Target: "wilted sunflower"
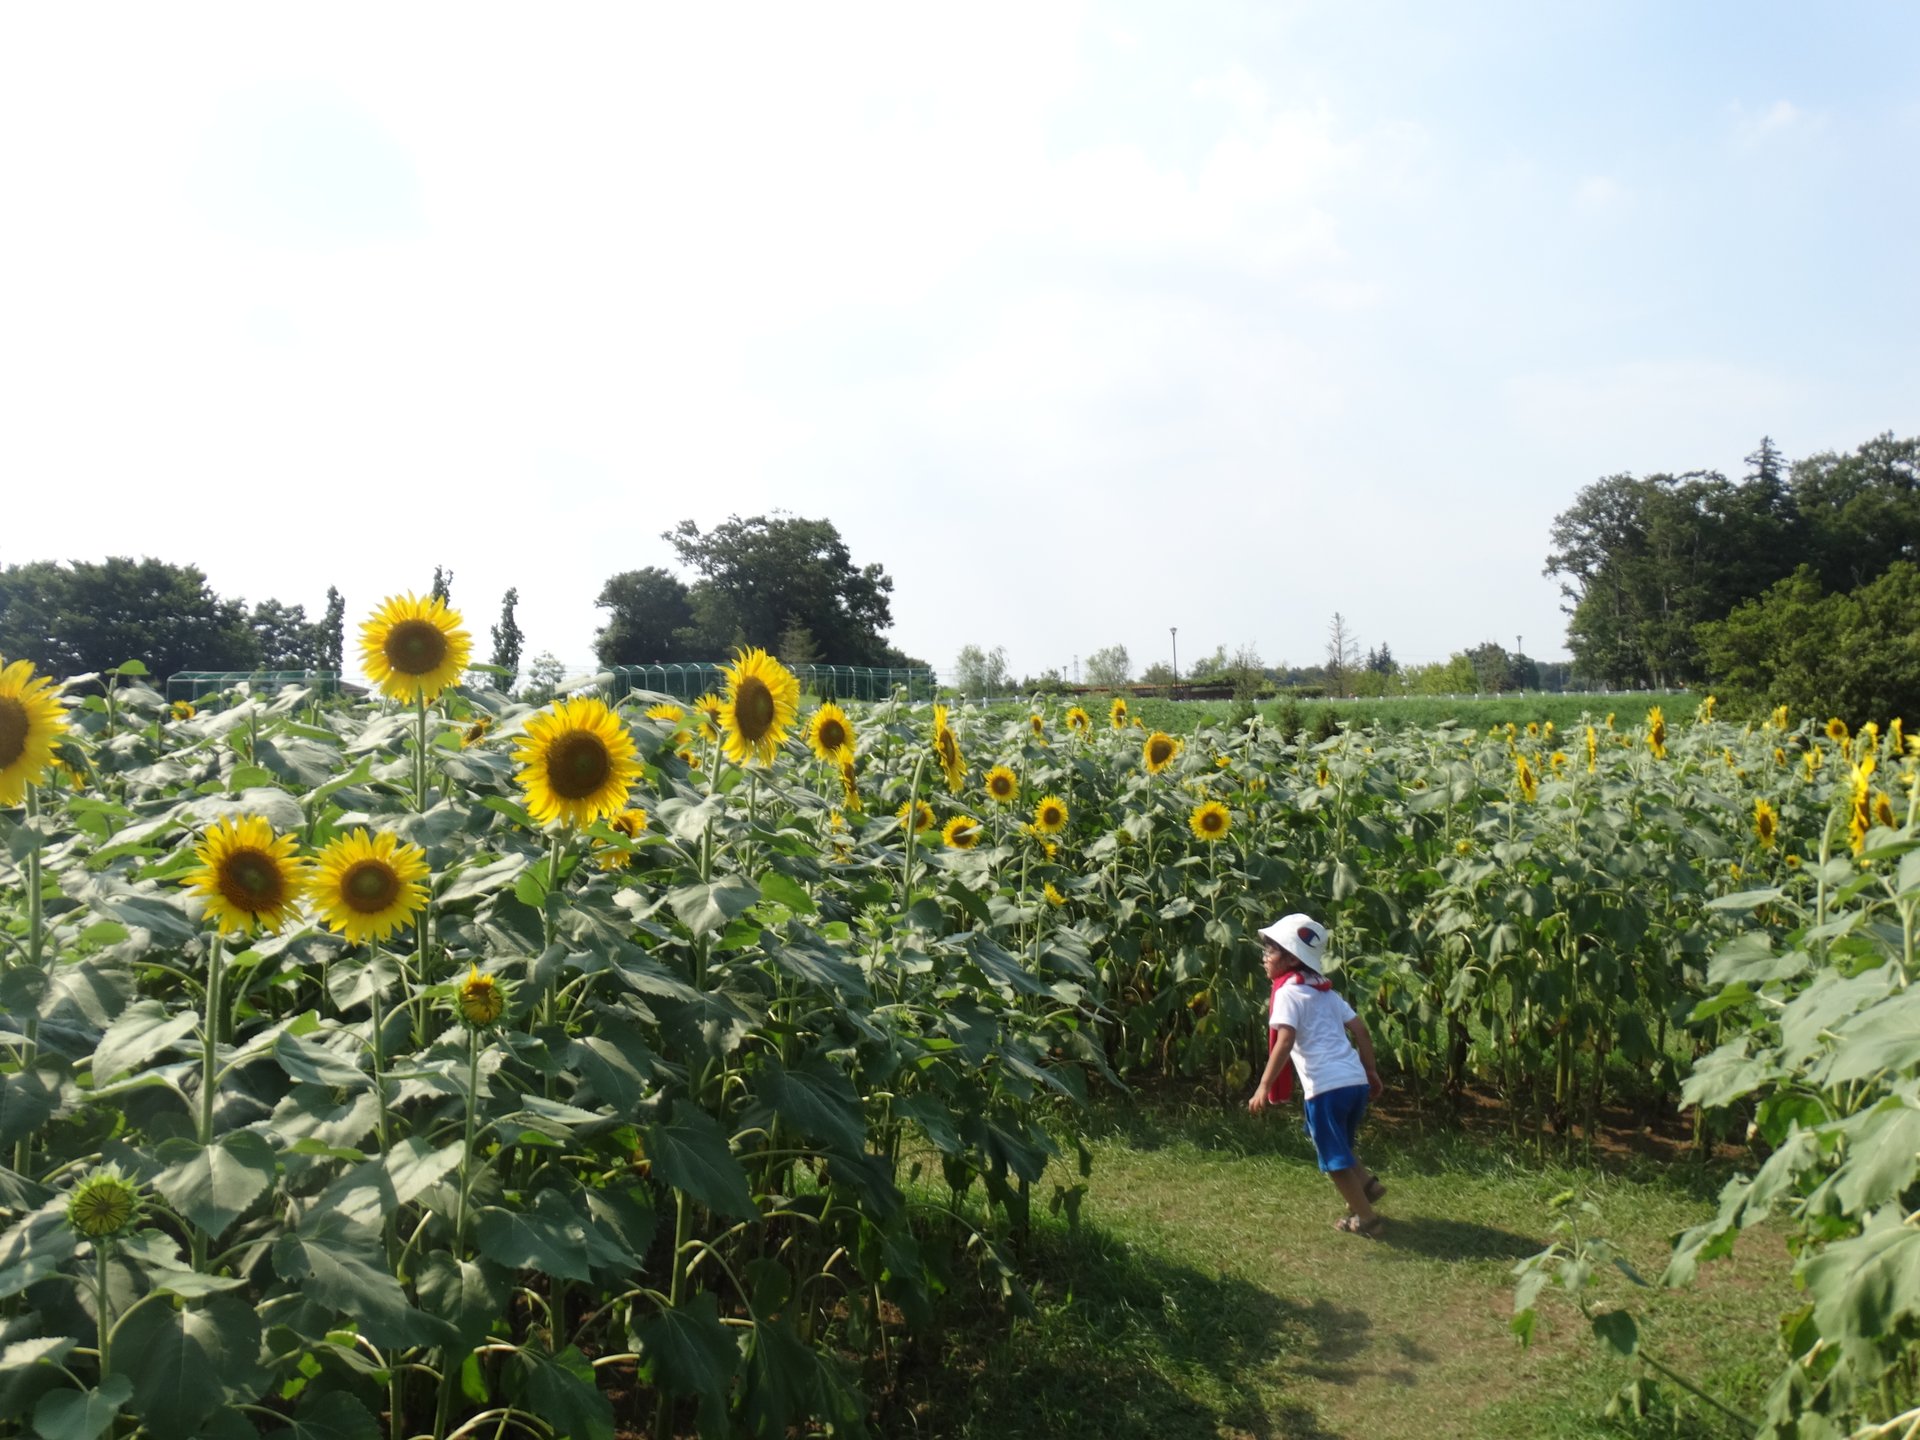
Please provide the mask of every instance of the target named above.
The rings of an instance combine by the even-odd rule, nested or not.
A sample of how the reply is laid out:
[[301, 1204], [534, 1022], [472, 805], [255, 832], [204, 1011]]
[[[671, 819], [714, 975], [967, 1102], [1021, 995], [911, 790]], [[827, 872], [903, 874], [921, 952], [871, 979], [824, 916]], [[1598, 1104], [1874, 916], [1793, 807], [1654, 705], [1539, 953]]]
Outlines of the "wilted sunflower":
[[1598, 738], [1596, 727], [1588, 725], [1585, 731], [1585, 741], [1587, 753], [1587, 765], [1588, 773], [1595, 773], [1597, 766]]
[[897, 817], [916, 834], [921, 833], [933, 827], [936, 823], [936, 816], [930, 804], [925, 801], [908, 801], [901, 804], [896, 813]]
[[1896, 829], [1896, 820], [1889, 796], [1885, 793], [1876, 790], [1873, 795], [1872, 812], [1875, 825], [1888, 829]]
[[1033, 829], [1040, 835], [1059, 834], [1068, 824], [1069, 812], [1065, 801], [1056, 795], [1050, 794], [1041, 799], [1034, 809]]
[[646, 718], [653, 720], [676, 725], [684, 718], [685, 712], [679, 705], [668, 702], [661, 702], [648, 707], [644, 712]]
[[628, 729], [600, 699], [585, 697], [560, 702], [530, 718], [513, 757], [522, 767], [517, 779], [526, 795], [528, 809], [542, 825], [559, 821], [582, 828], [624, 809], [633, 780], [638, 773], [634, 744]]
[[295, 855], [296, 838], [290, 834], [276, 837], [266, 819], [254, 815], [216, 822], [195, 851], [203, 866], [182, 876], [183, 884], [206, 897], [206, 915], [223, 935], [274, 933], [291, 918], [304, 888], [306, 866]]
[[193, 719], [197, 714], [197, 709], [193, 704], [187, 701], [172, 701], [169, 706], [169, 717], [176, 722]]
[[388, 598], [362, 626], [363, 665], [369, 678], [390, 698], [410, 702], [420, 699], [431, 702], [466, 669], [470, 656], [471, 636], [462, 626], [462, 617], [437, 597], [417, 598], [411, 593]]
[[1717, 704], [1717, 697], [1709, 693], [1703, 700], [1697, 710], [1696, 723], [1704, 724], [1712, 722]]
[[1092, 722], [1089, 713], [1081, 707], [1073, 706], [1067, 710], [1065, 718], [1068, 728], [1075, 733], [1083, 735], [1090, 732]]
[[1110, 720], [1112, 728], [1117, 729], [1126, 728], [1129, 718], [1129, 712], [1126, 700], [1122, 697], [1115, 697], [1111, 703], [1110, 710]]
[[1777, 840], [1779, 820], [1777, 811], [1768, 800], [1763, 797], [1755, 799], [1753, 828], [1757, 839], [1763, 848], [1773, 848]]
[[957, 738], [948, 722], [947, 707], [935, 705], [933, 715], [933, 741], [936, 757], [944, 774], [950, 793], [959, 794], [964, 784], [967, 767], [961, 754]]
[[102, 1240], [128, 1231], [142, 1219], [142, 1203], [138, 1185], [113, 1162], [91, 1169], [70, 1194], [66, 1212], [69, 1224], [80, 1234], [94, 1240]]
[[476, 1029], [486, 1028], [497, 1022], [505, 1012], [507, 997], [503, 986], [493, 975], [482, 974], [470, 961], [470, 974], [460, 983], [455, 996], [455, 1008], [461, 1020]]
[[736, 650], [734, 664], [723, 668], [725, 688], [721, 719], [725, 737], [725, 754], [737, 764], [771, 764], [779, 747], [796, 721], [800, 689], [798, 680], [785, 666], [761, 649]]
[[1789, 727], [1789, 707], [1785, 703], [1773, 709], [1770, 720], [1771, 727], [1785, 732]]
[[1189, 817], [1189, 827], [1196, 837], [1209, 843], [1216, 843], [1229, 833], [1231, 826], [1231, 816], [1225, 805], [1217, 801], [1208, 801], [1194, 808]]
[[1903, 754], [1906, 748], [1902, 725], [1902, 719], [1897, 716], [1890, 723], [1888, 728], [1889, 752], [1891, 756], [1897, 757]]
[[425, 906], [428, 892], [420, 882], [430, 873], [423, 849], [387, 833], [371, 834], [364, 828], [332, 840], [315, 859], [308, 886], [309, 897], [325, 923], [354, 944], [383, 941]]
[[1044, 884], [1044, 897], [1048, 904], [1056, 907], [1063, 906], [1066, 902], [1066, 898], [1050, 880]]
[[864, 808], [858, 788], [856, 767], [853, 758], [847, 758], [840, 764], [840, 775], [843, 791], [843, 802], [846, 809], [857, 814], [863, 812]]
[[20, 659], [0, 669], [0, 806], [11, 807], [22, 804], [28, 786], [41, 784], [53, 761], [56, 740], [68, 729], [65, 713], [49, 677], [34, 678], [32, 662]]
[[[612, 816], [606, 822], [610, 828], [630, 841], [637, 839], [647, 827], [649, 817], [645, 809], [634, 807]], [[625, 870], [630, 865], [631, 852], [623, 846], [604, 842], [596, 848], [596, 860], [599, 868], [605, 871]]]
[[1182, 742], [1162, 731], [1155, 731], [1150, 734], [1143, 747], [1143, 759], [1148, 774], [1158, 775], [1169, 767], [1181, 752]]
[[1012, 769], [1004, 765], [997, 765], [989, 770], [985, 778], [985, 787], [989, 796], [1000, 805], [1010, 804], [1017, 798], [1019, 786], [1017, 775]]
[[949, 820], [943, 829], [943, 842], [950, 848], [965, 850], [974, 849], [981, 837], [981, 829], [977, 821], [968, 816], [956, 815]]
[[1851, 811], [1849, 831], [1851, 846], [1854, 854], [1859, 855], [1864, 848], [1865, 838], [1871, 826], [1872, 815], [1871, 796], [1871, 777], [1876, 767], [1874, 759], [1869, 755], [1853, 770], [1851, 785]]
[[1537, 797], [1538, 779], [1524, 755], [1517, 755], [1515, 759], [1516, 763], [1516, 777], [1522, 799], [1531, 804]]
[[1646, 741], [1655, 759], [1662, 759], [1666, 758], [1666, 724], [1660, 707], [1654, 706], [1648, 711]]
[[1044, 743], [1046, 731], [1046, 723], [1044, 717], [1035, 711], [1029, 715], [1029, 723], [1032, 736]]
[[839, 764], [852, 759], [855, 741], [853, 728], [845, 712], [834, 701], [826, 701], [810, 716], [805, 733], [806, 743], [818, 759], [829, 764]]

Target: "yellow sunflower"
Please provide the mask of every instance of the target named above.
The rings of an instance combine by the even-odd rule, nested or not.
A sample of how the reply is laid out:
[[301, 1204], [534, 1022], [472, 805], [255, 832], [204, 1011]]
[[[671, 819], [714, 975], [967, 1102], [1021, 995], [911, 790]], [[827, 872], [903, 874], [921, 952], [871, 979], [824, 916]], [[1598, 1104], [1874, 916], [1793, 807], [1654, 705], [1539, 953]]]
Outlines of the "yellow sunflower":
[[1789, 707], [1785, 703], [1773, 709], [1770, 720], [1771, 727], [1785, 732], [1789, 727]]
[[989, 770], [985, 778], [985, 787], [989, 796], [1000, 805], [1010, 804], [1017, 798], [1019, 787], [1017, 775], [1012, 769], [1004, 765], [997, 765]]
[[1073, 706], [1068, 709], [1065, 717], [1068, 728], [1075, 733], [1084, 735], [1090, 731], [1092, 723], [1090, 714], [1080, 706]]
[[1163, 732], [1155, 731], [1150, 734], [1143, 747], [1143, 757], [1146, 770], [1150, 775], [1158, 775], [1167, 769], [1181, 752], [1182, 742]]
[[1646, 741], [1655, 759], [1664, 759], [1667, 753], [1665, 741], [1667, 733], [1665, 720], [1660, 707], [1654, 706], [1648, 711]]
[[930, 804], [924, 801], [903, 802], [896, 812], [897, 817], [906, 825], [910, 825], [912, 832], [918, 834], [932, 828], [936, 823], [936, 816]]
[[806, 743], [818, 759], [829, 764], [839, 764], [853, 757], [855, 740], [853, 726], [843, 710], [834, 701], [826, 701], [810, 716], [805, 733]]
[[754, 648], [735, 652], [735, 664], [723, 668], [726, 694], [722, 704], [721, 722], [725, 733], [725, 754], [737, 764], [770, 764], [797, 717], [800, 689], [798, 680], [784, 665], [761, 649]]
[[947, 822], [943, 830], [943, 842], [950, 848], [965, 850], [974, 849], [981, 837], [981, 829], [977, 821], [968, 816], [956, 815]]
[[55, 743], [68, 727], [65, 712], [48, 677], [34, 678], [32, 662], [20, 659], [0, 669], [0, 806], [11, 807], [22, 804], [28, 786], [41, 784], [54, 759]]
[[701, 717], [699, 729], [702, 738], [710, 743], [719, 736], [723, 712], [723, 703], [717, 695], [707, 691], [692, 702], [692, 710]]
[[1029, 714], [1029, 723], [1032, 736], [1044, 744], [1046, 732], [1046, 723], [1044, 717], [1037, 712]]
[[420, 599], [410, 593], [389, 598], [362, 626], [363, 665], [369, 678], [390, 698], [410, 702], [420, 699], [431, 702], [464, 671], [470, 659], [471, 637], [461, 626], [463, 617], [436, 597]]
[[1845, 721], [1836, 716], [1829, 719], [1825, 726], [1825, 732], [1830, 740], [1839, 743], [1846, 741], [1849, 737], [1850, 731]]
[[490, 716], [482, 715], [472, 723], [462, 736], [461, 741], [462, 748], [469, 748], [483, 742], [492, 729], [493, 722]]
[[1585, 731], [1585, 739], [1587, 755], [1587, 765], [1588, 773], [1595, 773], [1597, 766], [1598, 740], [1596, 728], [1589, 724]]
[[1885, 793], [1876, 790], [1873, 795], [1872, 812], [1874, 823], [1882, 828], [1891, 829], [1896, 828], [1896, 820], [1889, 796]]
[[182, 883], [206, 898], [206, 915], [224, 936], [275, 932], [292, 917], [305, 884], [305, 863], [295, 856], [296, 837], [291, 834], [276, 837], [266, 819], [254, 815], [217, 822], [194, 850], [203, 867], [183, 874]]
[[1049, 794], [1042, 798], [1036, 806], [1032, 824], [1034, 831], [1041, 835], [1057, 834], [1064, 830], [1068, 822], [1069, 812], [1065, 801], [1057, 795]]
[[503, 986], [493, 975], [482, 974], [470, 961], [470, 973], [459, 985], [455, 998], [455, 1008], [462, 1021], [476, 1029], [483, 1029], [497, 1022], [505, 1012], [507, 997]]
[[[630, 841], [636, 840], [647, 827], [649, 817], [644, 809], [633, 807], [612, 816], [607, 820], [607, 826]], [[596, 848], [596, 860], [599, 868], [605, 871], [625, 870], [630, 865], [631, 853], [627, 848], [615, 844], [603, 843]]]
[[384, 941], [426, 905], [428, 895], [421, 882], [430, 872], [423, 849], [387, 833], [371, 834], [364, 828], [333, 839], [316, 857], [308, 884], [308, 895], [323, 921], [353, 944]]
[[948, 709], [936, 704], [933, 715], [934, 734], [933, 739], [935, 753], [945, 777], [950, 793], [959, 794], [963, 786], [967, 770], [956, 736], [948, 723]]
[[1779, 820], [1778, 813], [1771, 803], [1765, 798], [1757, 798], [1755, 802], [1753, 827], [1757, 839], [1763, 848], [1773, 848], [1777, 841]]
[[560, 701], [529, 719], [513, 758], [523, 767], [517, 778], [527, 797], [527, 808], [541, 824], [561, 822], [583, 827], [622, 811], [638, 769], [632, 737], [620, 719], [599, 699], [586, 697]]
[[197, 715], [197, 709], [193, 704], [187, 701], [172, 701], [169, 706], [169, 717], [175, 721], [184, 721], [192, 719]]
[[648, 707], [644, 712], [646, 718], [653, 720], [676, 725], [684, 718], [685, 712], [679, 705], [663, 702]]
[[1209, 843], [1216, 843], [1229, 833], [1231, 826], [1231, 816], [1226, 806], [1217, 801], [1208, 801], [1192, 809], [1189, 818], [1189, 827], [1196, 837]]
[[1530, 804], [1537, 798], [1538, 779], [1524, 754], [1516, 757], [1516, 776], [1522, 799]]
[[843, 792], [843, 802], [846, 810], [858, 814], [863, 812], [864, 808], [858, 788], [855, 761], [849, 757], [840, 763], [840, 776]]
[[1110, 710], [1110, 721], [1112, 728], [1117, 729], [1125, 728], [1128, 724], [1129, 714], [1126, 700], [1122, 697], [1115, 697], [1111, 703]]
[[1066, 902], [1066, 898], [1050, 880], [1044, 887], [1044, 896], [1048, 904], [1056, 907], [1063, 906]]
[[1851, 813], [1849, 831], [1851, 847], [1854, 854], [1859, 855], [1864, 848], [1864, 842], [1872, 822], [1871, 777], [1876, 767], [1872, 757], [1867, 757], [1853, 770], [1851, 786]]

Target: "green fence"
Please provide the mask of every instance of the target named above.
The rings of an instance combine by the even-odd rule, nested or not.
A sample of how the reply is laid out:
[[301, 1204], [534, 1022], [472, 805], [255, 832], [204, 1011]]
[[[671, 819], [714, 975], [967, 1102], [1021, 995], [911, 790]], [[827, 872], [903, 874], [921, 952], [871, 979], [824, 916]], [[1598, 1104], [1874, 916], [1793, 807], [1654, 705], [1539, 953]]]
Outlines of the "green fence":
[[[827, 698], [855, 700], [887, 700], [903, 687], [908, 699], [932, 699], [935, 693], [936, 677], [932, 669], [882, 668], [824, 665], [793, 667], [803, 691]], [[634, 691], [651, 691], [689, 700], [709, 691], [719, 693], [724, 681], [720, 662], [695, 662], [614, 666], [610, 672], [609, 696], [615, 700]]]
[[277, 671], [185, 671], [172, 673], [166, 681], [165, 693], [169, 700], [197, 701], [207, 695], [223, 693], [245, 682], [254, 693], [271, 693], [290, 686], [308, 687], [323, 695], [337, 695], [340, 691], [339, 672], [328, 670], [281, 670]]

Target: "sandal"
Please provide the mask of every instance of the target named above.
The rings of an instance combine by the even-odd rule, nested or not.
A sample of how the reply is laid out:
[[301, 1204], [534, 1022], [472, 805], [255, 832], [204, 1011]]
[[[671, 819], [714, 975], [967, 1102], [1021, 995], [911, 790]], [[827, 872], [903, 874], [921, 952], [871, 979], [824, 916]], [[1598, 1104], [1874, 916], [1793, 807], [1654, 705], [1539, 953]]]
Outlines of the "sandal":
[[1370, 1178], [1364, 1190], [1365, 1197], [1370, 1204], [1377, 1204], [1387, 1192], [1387, 1185], [1375, 1176]]
[[1358, 1235], [1370, 1239], [1378, 1238], [1384, 1229], [1385, 1222], [1381, 1217], [1375, 1216], [1371, 1220], [1363, 1222], [1358, 1216], [1350, 1214], [1335, 1222], [1334, 1228], [1343, 1233]]

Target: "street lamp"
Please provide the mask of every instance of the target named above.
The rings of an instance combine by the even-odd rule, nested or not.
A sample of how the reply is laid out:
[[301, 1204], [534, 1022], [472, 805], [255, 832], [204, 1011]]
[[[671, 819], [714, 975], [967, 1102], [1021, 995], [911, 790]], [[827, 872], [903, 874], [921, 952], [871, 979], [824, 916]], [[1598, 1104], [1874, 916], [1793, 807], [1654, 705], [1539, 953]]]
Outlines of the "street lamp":
[[1177, 688], [1178, 682], [1177, 637], [1177, 626], [1170, 626], [1170, 637], [1172, 641], [1172, 660], [1173, 686]]

